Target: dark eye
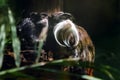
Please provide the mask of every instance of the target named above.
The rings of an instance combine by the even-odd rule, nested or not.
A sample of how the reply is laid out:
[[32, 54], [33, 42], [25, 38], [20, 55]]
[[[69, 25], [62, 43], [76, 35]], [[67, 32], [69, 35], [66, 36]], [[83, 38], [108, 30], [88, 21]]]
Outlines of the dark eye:
[[45, 18], [49, 15], [46, 13], [40, 13], [40, 15], [41, 19]]

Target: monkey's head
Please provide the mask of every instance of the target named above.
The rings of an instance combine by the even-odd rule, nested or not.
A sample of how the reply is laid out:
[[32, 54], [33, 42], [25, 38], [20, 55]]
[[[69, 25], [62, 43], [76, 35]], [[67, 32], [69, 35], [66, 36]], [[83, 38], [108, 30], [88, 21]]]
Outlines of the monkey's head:
[[[69, 13], [60, 12], [53, 14], [49, 19], [49, 29], [48, 34], [49, 32], [48, 36], [46, 46], [47, 44], [47, 49], [53, 51], [51, 52], [55, 53], [55, 57], [58, 56], [56, 57], [63, 58], [68, 57], [70, 56], [75, 57], [79, 57], [82, 61], [86, 61], [93, 62], [94, 60], [94, 46], [91, 39], [90, 38], [88, 34], [85, 29], [80, 26], [76, 25], [73, 20], [74, 19], [72, 15]], [[67, 57], [65, 56], [67, 55]]]

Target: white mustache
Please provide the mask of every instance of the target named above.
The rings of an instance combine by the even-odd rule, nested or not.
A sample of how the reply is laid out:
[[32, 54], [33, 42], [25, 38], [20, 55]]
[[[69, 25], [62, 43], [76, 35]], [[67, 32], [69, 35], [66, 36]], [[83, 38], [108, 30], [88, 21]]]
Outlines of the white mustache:
[[[79, 37], [79, 33], [77, 29], [75, 24], [70, 20], [69, 19], [67, 20], [62, 21], [55, 26], [53, 30], [54, 36], [56, 41], [60, 46], [67, 47], [74, 47], [78, 45], [79, 43], [80, 38]], [[74, 41], [74, 42], [72, 45], [71, 42], [73, 39]]]

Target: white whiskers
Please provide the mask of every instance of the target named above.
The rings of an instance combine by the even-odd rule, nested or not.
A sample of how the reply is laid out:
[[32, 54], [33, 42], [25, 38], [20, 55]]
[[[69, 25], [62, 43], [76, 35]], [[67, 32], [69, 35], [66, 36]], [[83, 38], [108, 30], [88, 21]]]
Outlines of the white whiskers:
[[[65, 20], [60, 22], [55, 26], [53, 31], [55, 38], [56, 42], [61, 46], [66, 47], [74, 47], [78, 45], [79, 43], [79, 33], [77, 29], [75, 24], [70, 20], [68, 19], [69, 20]], [[71, 45], [71, 41], [73, 40], [73, 42]]]

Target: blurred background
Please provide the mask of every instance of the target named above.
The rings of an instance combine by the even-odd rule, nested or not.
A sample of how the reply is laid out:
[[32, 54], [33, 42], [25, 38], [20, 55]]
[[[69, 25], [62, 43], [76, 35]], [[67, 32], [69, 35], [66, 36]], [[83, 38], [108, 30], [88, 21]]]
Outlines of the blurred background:
[[[47, 8], [52, 9], [53, 6], [54, 7], [60, 7], [60, 10], [66, 12], [71, 13], [75, 18], [76, 24], [77, 24], [85, 28], [90, 36], [95, 46], [96, 50], [96, 56], [95, 63], [98, 64], [102, 64], [107, 65], [116, 69], [120, 70], [120, 66], [119, 68], [120, 62], [120, 0], [57, 0], [60, 1], [59, 4], [55, 3], [57, 5], [52, 5], [55, 0], [9, 0], [8, 3], [8, 4], [12, 9], [14, 13], [15, 18], [17, 23], [21, 17], [24, 17], [32, 11], [43, 12], [47, 11], [49, 9]], [[95, 71], [94, 73], [97, 77], [101, 77], [103, 78], [106, 76], [102, 75], [98, 75], [99, 73]], [[52, 7], [50, 7], [51, 5]], [[115, 75], [114, 73], [113, 75]]]

